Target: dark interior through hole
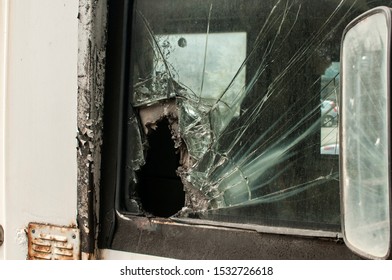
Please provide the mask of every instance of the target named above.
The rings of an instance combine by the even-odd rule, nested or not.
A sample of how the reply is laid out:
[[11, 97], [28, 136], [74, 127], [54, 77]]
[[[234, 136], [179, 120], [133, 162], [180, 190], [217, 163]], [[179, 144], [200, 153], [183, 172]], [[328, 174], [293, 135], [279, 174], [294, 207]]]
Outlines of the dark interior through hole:
[[158, 122], [158, 128], [148, 136], [149, 147], [147, 152], [146, 163], [138, 174], [139, 181], [137, 189], [143, 209], [147, 212], [155, 216], [162, 217], [168, 217], [173, 215], [184, 207], [185, 199], [185, 194], [181, 180], [177, 175], [176, 171], [179, 166], [180, 157], [174, 148], [174, 144], [167, 119]]

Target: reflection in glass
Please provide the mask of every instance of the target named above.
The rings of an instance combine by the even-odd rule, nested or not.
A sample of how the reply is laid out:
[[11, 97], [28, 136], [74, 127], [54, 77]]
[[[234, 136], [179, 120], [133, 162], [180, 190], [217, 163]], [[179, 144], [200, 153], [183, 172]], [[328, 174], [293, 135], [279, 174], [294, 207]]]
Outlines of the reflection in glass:
[[[166, 72], [166, 66], [168, 66], [175, 80], [183, 86], [189, 94], [194, 94], [196, 99], [212, 106], [220, 96], [224, 93], [222, 101], [219, 105], [219, 114], [216, 118], [220, 122], [215, 124], [215, 133], [221, 132], [233, 117], [238, 117], [240, 112], [240, 106], [244, 95], [241, 94], [245, 86], [245, 67], [239, 74], [233, 82], [232, 80], [245, 59], [246, 55], [246, 33], [235, 32], [231, 33], [217, 33], [209, 34], [207, 39], [205, 34], [182, 34], [156, 35], [157, 48], [161, 49], [164, 57], [156, 57], [154, 68], [156, 75]], [[230, 89], [225, 88], [231, 83]]]
[[324, 73], [321, 77], [321, 121], [321, 142], [320, 153], [326, 155], [339, 155], [339, 131], [338, 127], [339, 115], [339, 109], [338, 102], [340, 94], [339, 95], [339, 90], [340, 76], [339, 78], [340, 62], [332, 62], [330, 66], [326, 69]]

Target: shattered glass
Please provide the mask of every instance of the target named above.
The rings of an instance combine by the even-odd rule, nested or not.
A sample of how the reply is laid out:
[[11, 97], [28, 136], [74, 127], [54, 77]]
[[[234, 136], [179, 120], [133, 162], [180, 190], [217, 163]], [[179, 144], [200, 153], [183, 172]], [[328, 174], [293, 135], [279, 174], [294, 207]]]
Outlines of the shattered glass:
[[[149, 150], [148, 137], [164, 119], [168, 119], [173, 144], [180, 156], [177, 172], [185, 191], [185, 205], [176, 215], [180, 217], [188, 217], [226, 222], [336, 230], [340, 228], [338, 143], [340, 42], [343, 29], [353, 18], [376, 5], [390, 5], [392, 1], [336, 0], [186, 0], [134, 0], [132, 28], [128, 119], [126, 201], [133, 201], [127, 210], [131, 212], [144, 211], [138, 196], [138, 175], [144, 164]], [[143, 122], [140, 116], [149, 108], [169, 101], [175, 102], [175, 109], [162, 109], [155, 119]]]

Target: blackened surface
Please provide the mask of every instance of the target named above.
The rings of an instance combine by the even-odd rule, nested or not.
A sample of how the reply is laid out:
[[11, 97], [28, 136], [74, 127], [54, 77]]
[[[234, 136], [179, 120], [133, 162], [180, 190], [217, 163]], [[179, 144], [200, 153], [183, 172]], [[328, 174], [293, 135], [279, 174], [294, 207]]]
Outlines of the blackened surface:
[[173, 223], [168, 220], [163, 220], [159, 223], [153, 222], [147, 218], [137, 217], [130, 217], [130, 220], [119, 219], [117, 229], [118, 233], [113, 240], [112, 249], [179, 259], [293, 259], [310, 259], [314, 260], [343, 259], [359, 259], [340, 241], [329, 239], [304, 238], [292, 236], [269, 234], [262, 234], [257, 232], [209, 227], [201, 227], [184, 225]]
[[126, 32], [128, 8], [128, 1], [111, 1], [108, 7], [109, 11], [108, 20], [108, 39], [106, 57], [106, 77], [104, 115], [104, 137], [102, 157], [102, 172], [100, 208], [100, 214], [101, 220], [98, 244], [100, 248], [107, 248], [110, 244], [115, 222], [115, 214], [114, 216], [116, 195], [115, 188], [121, 182], [118, 182], [121, 160], [120, 148], [122, 141], [123, 114], [122, 109], [124, 102], [124, 97], [123, 92], [125, 80], [124, 79], [126, 48]]
[[78, 194], [77, 201], [77, 220], [81, 236], [81, 251], [90, 259], [95, 248], [96, 230], [98, 219], [97, 213], [100, 183], [102, 132], [103, 96], [104, 85], [105, 59], [107, 0], [99, 1], [87, 0], [79, 2], [79, 12], [78, 16], [79, 22], [78, 70], [78, 87], [77, 126], [78, 132], [77, 137], [78, 143], [77, 152], [78, 175], [77, 190]]

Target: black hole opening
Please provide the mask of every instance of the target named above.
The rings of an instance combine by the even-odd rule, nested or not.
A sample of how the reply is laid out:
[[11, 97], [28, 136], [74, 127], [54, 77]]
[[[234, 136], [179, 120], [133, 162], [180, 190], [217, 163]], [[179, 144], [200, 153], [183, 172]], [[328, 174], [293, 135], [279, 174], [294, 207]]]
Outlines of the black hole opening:
[[176, 152], [169, 127], [169, 122], [165, 119], [158, 123], [158, 128], [148, 136], [149, 147], [146, 158], [146, 163], [138, 174], [139, 182], [137, 190], [143, 209], [147, 212], [155, 216], [162, 217], [169, 217], [181, 210], [185, 203], [185, 194], [181, 180], [177, 175], [176, 171], [179, 166], [180, 156]]

